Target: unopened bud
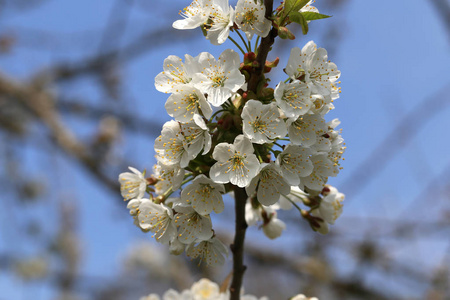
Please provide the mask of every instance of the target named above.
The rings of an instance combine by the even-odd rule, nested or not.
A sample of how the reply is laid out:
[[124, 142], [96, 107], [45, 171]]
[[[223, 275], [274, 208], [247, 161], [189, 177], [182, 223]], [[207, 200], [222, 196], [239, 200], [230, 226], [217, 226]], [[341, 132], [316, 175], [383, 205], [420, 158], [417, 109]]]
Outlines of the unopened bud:
[[278, 33], [279, 37], [283, 39], [287, 39], [294, 40], [295, 38], [295, 37], [289, 29], [285, 27], [279, 27], [278, 29]]
[[244, 54], [244, 64], [250, 63], [256, 60], [256, 54], [253, 52], [249, 52]]
[[326, 186], [322, 189], [321, 193], [324, 197], [325, 196], [329, 194], [331, 190], [330, 189], [328, 186]]

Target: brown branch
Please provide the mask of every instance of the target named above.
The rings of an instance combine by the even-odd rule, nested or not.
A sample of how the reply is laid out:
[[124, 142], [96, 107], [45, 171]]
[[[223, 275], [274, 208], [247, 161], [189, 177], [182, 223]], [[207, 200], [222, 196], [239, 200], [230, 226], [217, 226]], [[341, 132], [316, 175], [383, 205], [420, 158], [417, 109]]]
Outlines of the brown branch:
[[232, 243], [231, 248], [233, 255], [233, 275], [232, 282], [230, 288], [230, 300], [240, 300], [240, 291], [242, 286], [244, 271], [245, 273], [246, 267], [243, 263], [244, 253], [244, 245], [246, 230], [248, 226], [245, 219], [245, 206], [247, 198], [247, 195], [244, 188], [240, 188], [235, 186], [234, 188], [235, 204], [235, 213], [236, 217], [235, 226], [235, 235], [233, 245]]
[[[257, 87], [262, 77], [265, 64], [267, 57], [272, 45], [273, 45], [274, 41], [278, 34], [278, 31], [274, 28], [272, 28], [267, 36], [267, 37], [262, 38], [260, 45], [258, 48], [256, 61], [258, 62], [258, 67], [255, 68], [254, 72], [252, 72], [248, 85], [248, 89], [256, 93], [257, 91]], [[272, 13], [273, 9], [273, 0], [264, 0], [264, 4], [266, 9], [266, 18], [271, 18]]]

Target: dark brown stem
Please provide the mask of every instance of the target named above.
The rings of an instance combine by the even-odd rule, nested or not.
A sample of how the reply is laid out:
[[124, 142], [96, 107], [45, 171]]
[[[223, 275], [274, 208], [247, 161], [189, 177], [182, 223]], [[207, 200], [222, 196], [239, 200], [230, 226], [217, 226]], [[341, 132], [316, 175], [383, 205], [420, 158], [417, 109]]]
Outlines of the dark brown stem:
[[233, 244], [231, 246], [231, 250], [233, 254], [233, 275], [232, 282], [230, 288], [230, 300], [240, 300], [240, 292], [243, 280], [243, 276], [246, 268], [243, 263], [244, 255], [244, 242], [245, 238], [246, 230], [248, 226], [245, 219], [245, 206], [247, 198], [247, 195], [244, 188], [240, 188], [234, 185], [235, 203], [235, 213], [236, 217], [235, 226], [235, 235]]
[[[247, 196], [245, 189], [234, 186], [235, 202], [235, 213], [236, 217], [234, 242], [231, 246], [231, 250], [233, 254], [233, 276], [230, 288], [230, 300], [239, 300], [243, 280], [243, 276], [246, 268], [243, 263], [244, 255], [244, 243], [246, 230], [248, 226], [245, 220], [245, 207]], [[259, 65], [251, 74], [248, 85], [248, 90], [257, 93], [257, 87], [262, 78], [265, 63], [266, 59], [274, 40], [278, 33], [276, 29], [272, 28], [267, 37], [263, 38], [259, 47], [257, 57], [256, 59]], [[264, 4], [266, 8], [266, 18], [270, 18], [273, 10], [273, 0], [264, 0]]]
[[[259, 64], [259, 67], [255, 68], [250, 77], [248, 85], [248, 89], [256, 93], [257, 91], [257, 87], [261, 79], [263, 72], [268, 53], [270, 52], [270, 49], [274, 42], [274, 41], [278, 34], [278, 31], [274, 28], [272, 28], [267, 36], [262, 39], [257, 51], [257, 56], [256, 60]], [[266, 18], [271, 18], [272, 13], [273, 9], [273, 0], [264, 0], [264, 4], [266, 9]]]

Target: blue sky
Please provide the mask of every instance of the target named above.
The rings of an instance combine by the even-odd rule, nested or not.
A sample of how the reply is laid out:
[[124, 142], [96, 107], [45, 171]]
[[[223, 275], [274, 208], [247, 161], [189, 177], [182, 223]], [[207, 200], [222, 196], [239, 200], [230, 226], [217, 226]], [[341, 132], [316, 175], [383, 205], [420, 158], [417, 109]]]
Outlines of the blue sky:
[[[298, 36], [296, 40], [285, 44], [286, 49], [278, 49], [281, 61], [275, 76], [280, 76], [291, 47], [302, 47], [308, 40], [313, 40], [320, 46], [325, 43], [322, 32], [331, 24], [336, 27], [342, 37], [335, 53], [329, 57], [341, 69], [342, 95], [335, 103], [336, 108], [326, 119], [339, 118], [347, 146], [341, 174], [329, 181], [339, 189], [342, 182], [347, 182], [358, 167], [410, 111], [430, 97], [449, 97], [444, 93], [436, 94], [450, 83], [448, 72], [450, 63], [448, 34], [428, 1], [365, 1], [349, 0], [341, 10], [335, 12], [335, 22], [326, 20], [310, 23], [311, 31], [306, 37]], [[392, 160], [352, 199], [347, 198], [342, 218], [333, 228], [344, 231], [354, 218], [376, 217], [418, 219], [422, 210], [433, 204], [426, 203], [430, 198], [416, 204], [418, 209], [408, 207], [416, 199], [430, 179], [444, 170], [450, 164], [448, 132], [450, 109], [447, 104], [423, 126], [417, 127], [414, 121], [409, 124], [407, 132], [399, 132], [399, 136], [413, 134], [411, 142], [400, 150]], [[55, 33], [61, 40], [61, 48], [45, 52], [27, 47], [18, 47], [12, 56], [0, 56], [0, 69], [11, 76], [24, 79], [34, 70], [39, 70], [58, 60], [71, 60], [86, 54], [93, 54], [99, 52], [100, 42], [91, 39], [103, 30], [115, 1], [105, 0], [56, 1], [49, 0], [38, 9], [19, 14], [7, 11], [0, 15], [0, 33], [12, 30], [29, 32], [48, 31]], [[94, 179], [61, 157], [58, 161], [59, 169], [75, 169], [77, 176], [62, 175], [61, 184], [76, 182], [58, 196], [76, 195], [80, 212], [80, 234], [84, 240], [82, 273], [107, 277], [103, 270], [116, 269], [121, 256], [131, 242], [146, 237], [135, 229], [125, 214], [115, 203], [121, 195], [109, 193], [96, 184]], [[161, 71], [164, 58], [171, 54], [182, 57], [186, 53], [194, 56], [205, 50], [216, 56], [227, 48], [234, 48], [230, 41], [219, 47], [212, 46], [197, 33], [199, 37], [167, 45], [133, 61], [120, 75], [128, 79], [126, 93], [130, 95], [129, 112], [148, 119], [157, 120], [162, 124], [170, 118], [164, 110], [166, 95], [154, 90], [153, 79]], [[174, 31], [168, 24], [178, 18], [177, 12], [188, 4], [185, 0], [170, 1], [148, 0], [155, 12], [135, 6], [130, 12], [132, 24], [127, 27], [121, 43], [139, 34], [128, 29], [156, 27]], [[152, 140], [144, 139], [140, 136], [124, 136], [124, 144], [130, 144], [134, 147], [124, 147], [124, 154], [137, 163], [139, 168], [150, 168], [153, 164]], [[393, 245], [393, 253], [409, 259], [416, 257], [425, 265], [432, 265], [440, 259], [448, 242], [431, 238], [427, 243], [433, 245], [436, 254], [433, 260], [426, 260], [422, 241], [407, 249], [398, 243]], [[6, 291], [7, 299], [19, 299], [21, 292], [17, 289], [21, 284], [14, 279], [0, 276], [0, 290]], [[99, 95], [93, 92], [88, 83], [83, 88], [70, 91], [75, 96], [89, 96], [91, 101], [100, 103]], [[30, 153], [30, 168], [36, 172], [45, 165], [36, 162], [37, 153]], [[84, 41], [85, 47], [71, 49], [65, 46], [72, 41]], [[327, 13], [327, 9], [317, 0], [316, 5], [322, 13]], [[45, 298], [52, 291], [45, 291], [41, 299]], [[260, 232], [251, 233], [262, 237]], [[276, 58], [272, 53], [269, 58]]]

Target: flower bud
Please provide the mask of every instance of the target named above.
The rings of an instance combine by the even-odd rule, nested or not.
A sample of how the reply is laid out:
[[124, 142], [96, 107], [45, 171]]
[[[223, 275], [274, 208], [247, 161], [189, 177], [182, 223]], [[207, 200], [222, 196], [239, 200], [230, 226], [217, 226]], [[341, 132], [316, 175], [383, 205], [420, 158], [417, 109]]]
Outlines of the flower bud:
[[273, 239], [277, 238], [277, 237], [281, 236], [282, 231], [286, 229], [286, 224], [282, 221], [276, 217], [272, 217], [270, 221], [268, 223], [264, 224], [262, 228], [264, 233], [268, 238]]
[[285, 27], [279, 27], [278, 30], [278, 34], [281, 39], [287, 39], [294, 40], [295, 38], [295, 37], [290, 30]]

